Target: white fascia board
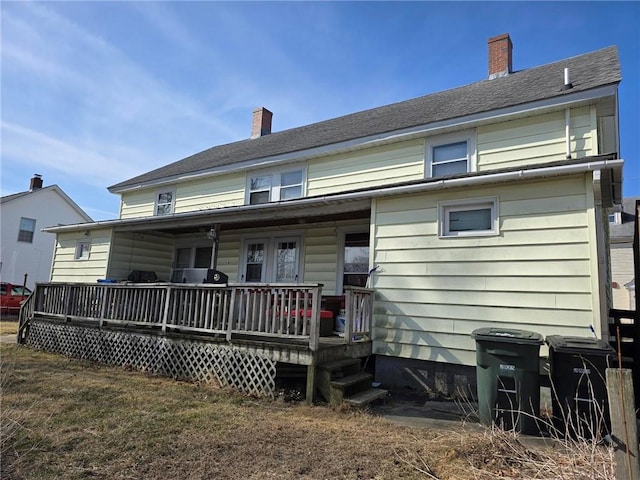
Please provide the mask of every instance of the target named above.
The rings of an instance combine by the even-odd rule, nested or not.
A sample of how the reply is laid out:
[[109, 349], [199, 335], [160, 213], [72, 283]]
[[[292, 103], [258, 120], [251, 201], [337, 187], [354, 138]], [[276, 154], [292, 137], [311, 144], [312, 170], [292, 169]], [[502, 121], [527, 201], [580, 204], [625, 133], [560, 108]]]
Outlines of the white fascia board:
[[[266, 204], [233, 206], [217, 209], [183, 213], [165, 216], [119, 219], [72, 225], [45, 228], [44, 231], [56, 233], [105, 228], [133, 229], [137, 227], [145, 229], [161, 228], [167, 225], [175, 226], [194, 225], [204, 222], [207, 217], [224, 216], [260, 212], [266, 214], [285, 208], [301, 208], [367, 200], [378, 197], [417, 193], [455, 188], [475, 186], [582, 173], [604, 169], [622, 168], [624, 161], [620, 159], [614, 159], [529, 169], [521, 169], [512, 171], [437, 180], [426, 179], [424, 183], [375, 188], [368, 190], [306, 198]], [[215, 220], [222, 223], [220, 218]]]
[[172, 176], [131, 186], [108, 190], [116, 194], [147, 188], [154, 187], [199, 179], [205, 177], [238, 171], [263, 168], [282, 163], [307, 160], [311, 158], [390, 143], [406, 140], [428, 134], [433, 134], [439, 131], [473, 127], [479, 124], [495, 121], [503, 121], [512, 116], [532, 115], [542, 113], [549, 110], [559, 109], [578, 104], [585, 104], [597, 99], [616, 95], [618, 85], [614, 84], [598, 88], [529, 103], [469, 115], [394, 131], [354, 139], [342, 142], [274, 156], [254, 159], [190, 173]]

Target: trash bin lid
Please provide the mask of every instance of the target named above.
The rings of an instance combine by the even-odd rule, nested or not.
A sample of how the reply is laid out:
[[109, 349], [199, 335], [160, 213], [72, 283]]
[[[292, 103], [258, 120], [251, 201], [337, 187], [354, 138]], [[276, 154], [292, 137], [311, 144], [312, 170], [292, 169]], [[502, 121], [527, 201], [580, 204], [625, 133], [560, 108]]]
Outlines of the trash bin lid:
[[597, 355], [606, 355], [615, 354], [615, 350], [606, 342], [597, 338], [589, 337], [561, 336], [559, 335], [551, 335], [546, 337], [546, 342], [555, 352]]
[[508, 343], [526, 344], [539, 345], [543, 343], [543, 336], [537, 333], [525, 330], [490, 327], [473, 330], [472, 334], [472, 338], [482, 341], [488, 341]]

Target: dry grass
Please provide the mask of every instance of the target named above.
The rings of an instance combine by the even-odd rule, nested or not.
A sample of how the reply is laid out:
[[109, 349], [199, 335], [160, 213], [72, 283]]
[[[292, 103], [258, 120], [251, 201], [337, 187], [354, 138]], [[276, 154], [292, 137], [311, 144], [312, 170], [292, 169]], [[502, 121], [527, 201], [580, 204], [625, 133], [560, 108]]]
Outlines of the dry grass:
[[161, 479], [171, 478], [200, 479], [417, 479], [614, 478], [559, 473], [558, 464], [574, 462], [567, 453], [546, 449], [533, 451], [522, 447], [516, 436], [489, 429], [479, 432], [454, 423], [450, 429], [415, 429], [397, 426], [384, 419], [353, 410], [255, 399], [209, 386], [196, 385], [66, 358], [12, 345], [2, 345], [2, 478], [13, 479]]
[[0, 323], [0, 335], [12, 334], [16, 334], [18, 331], [18, 321], [16, 320], [5, 320], [5, 318], [4, 317]]

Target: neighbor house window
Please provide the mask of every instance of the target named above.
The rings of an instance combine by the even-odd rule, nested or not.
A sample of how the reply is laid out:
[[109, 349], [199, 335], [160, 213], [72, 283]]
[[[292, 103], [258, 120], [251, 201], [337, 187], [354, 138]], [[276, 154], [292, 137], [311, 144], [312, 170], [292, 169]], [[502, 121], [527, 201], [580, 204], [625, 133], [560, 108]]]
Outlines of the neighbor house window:
[[175, 189], [169, 189], [165, 190], [156, 192], [155, 211], [155, 215], [169, 215], [173, 213], [174, 209], [175, 193]]
[[615, 212], [608, 215], [608, 222], [614, 224], [620, 224], [622, 219], [621, 212]]
[[496, 198], [487, 199], [469, 200], [450, 202], [441, 202], [439, 205], [439, 232], [441, 237], [446, 237], [488, 235], [494, 235], [498, 234], [498, 223], [497, 202]]
[[296, 170], [267, 172], [248, 177], [248, 195], [247, 202], [250, 204], [261, 204], [270, 202], [300, 198], [303, 196], [304, 177], [304, 169], [298, 169]]
[[431, 139], [427, 141], [427, 177], [441, 177], [466, 173], [474, 170], [475, 146], [472, 133], [466, 132], [462, 134], [448, 135]]
[[88, 260], [90, 253], [90, 241], [81, 241], [76, 243], [75, 260]]
[[32, 243], [34, 235], [35, 229], [36, 219], [24, 218], [23, 216], [20, 220], [20, 225], [18, 237], [18, 241], [23, 242]]

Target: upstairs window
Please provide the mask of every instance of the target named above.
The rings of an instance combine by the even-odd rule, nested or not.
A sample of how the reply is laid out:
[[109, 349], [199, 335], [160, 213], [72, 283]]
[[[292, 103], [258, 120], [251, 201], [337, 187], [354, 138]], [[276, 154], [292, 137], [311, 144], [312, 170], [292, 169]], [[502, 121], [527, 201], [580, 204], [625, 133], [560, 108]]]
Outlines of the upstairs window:
[[428, 177], [442, 177], [466, 173], [474, 170], [475, 146], [472, 135], [468, 132], [463, 134], [448, 135], [436, 138], [427, 142], [427, 152], [426, 156], [427, 160], [426, 172]]
[[20, 224], [18, 238], [17, 240], [20, 242], [32, 243], [34, 235], [35, 230], [36, 220], [22, 217], [20, 220]]
[[247, 202], [251, 205], [300, 198], [303, 196], [304, 179], [304, 169], [299, 169], [283, 172], [268, 172], [253, 176], [248, 178], [248, 195]]
[[433, 155], [431, 167], [432, 167], [432, 177], [438, 177], [467, 172], [468, 159], [467, 150], [467, 142], [463, 141], [449, 144], [434, 146], [432, 151]]
[[156, 194], [155, 204], [154, 215], [158, 216], [163, 215], [168, 215], [172, 214], [174, 210], [175, 194], [175, 189], [169, 189], [165, 190], [159, 191]]

